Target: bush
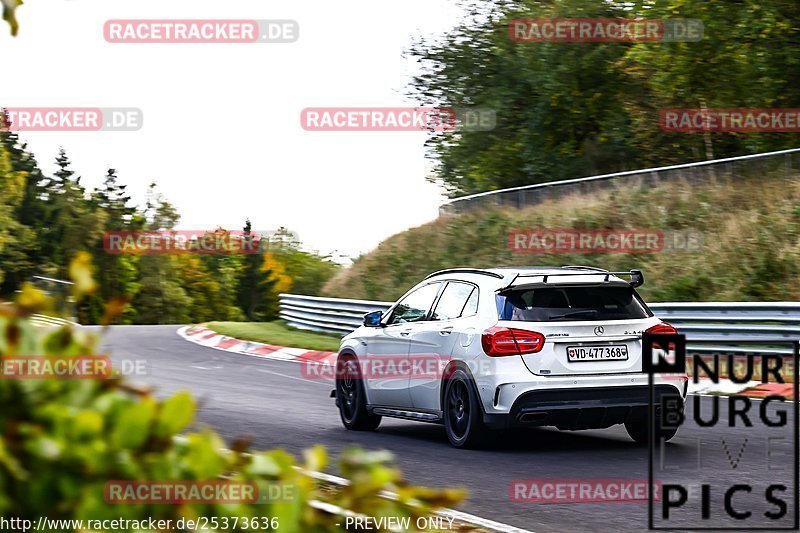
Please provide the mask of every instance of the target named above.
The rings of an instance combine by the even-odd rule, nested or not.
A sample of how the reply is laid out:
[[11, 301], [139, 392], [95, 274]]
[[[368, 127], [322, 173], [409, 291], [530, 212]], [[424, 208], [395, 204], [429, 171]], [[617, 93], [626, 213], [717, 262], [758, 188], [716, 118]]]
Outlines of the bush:
[[[249, 451], [246, 443], [240, 440], [226, 447], [224, 440], [208, 428], [180, 435], [192, 422], [197, 404], [190, 395], [182, 392], [160, 402], [150, 390], [136, 388], [118, 376], [107, 379], [0, 379], [0, 517], [36, 520], [42, 515], [49, 518], [95, 520], [122, 518], [131, 520], [212, 517], [244, 518], [277, 517], [281, 531], [336, 531], [343, 519], [330, 511], [328, 504], [371, 516], [408, 516], [414, 518], [428, 515], [436, 507], [456, 504], [464, 495], [459, 490], [433, 490], [406, 485], [399, 471], [390, 465], [391, 457], [387, 452], [344, 451], [339, 461], [341, 471], [352, 483], [346, 487], [325, 486], [309, 473], [325, 468], [329, 459], [321, 446], [306, 451], [300, 463], [284, 450]], [[145, 504], [111, 505], [104, 497], [106, 482], [120, 480], [195, 481], [220, 480], [235, 482], [255, 482], [261, 491], [271, 485], [293, 486], [293, 499], [253, 504]], [[31, 323], [28, 317], [42, 301], [41, 295], [28, 288], [16, 305], [0, 305], [0, 355], [5, 358], [35, 355], [76, 357], [97, 353], [98, 336], [66, 326], [43, 335]], [[115, 301], [107, 309], [106, 322], [122, 311], [122, 305]], [[382, 489], [398, 493], [395, 502], [377, 496]], [[92, 287], [79, 281], [76, 285], [78, 292]], [[242, 523], [230, 531], [251, 529]]]

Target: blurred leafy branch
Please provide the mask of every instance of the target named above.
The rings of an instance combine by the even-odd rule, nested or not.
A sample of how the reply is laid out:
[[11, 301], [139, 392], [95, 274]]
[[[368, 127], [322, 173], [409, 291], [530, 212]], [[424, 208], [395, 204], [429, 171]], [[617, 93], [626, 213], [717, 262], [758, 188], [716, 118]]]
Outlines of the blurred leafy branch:
[[18, 23], [16, 19], [15, 12], [16, 8], [23, 4], [23, 0], [1, 0], [3, 9], [2, 14], [2, 18], [9, 23], [12, 35], [16, 36], [18, 29]]
[[[391, 464], [391, 453], [345, 449], [338, 462], [342, 474], [351, 482], [345, 486], [327, 486], [310, 474], [325, 469], [330, 459], [321, 445], [305, 451], [300, 462], [284, 450], [252, 451], [244, 439], [227, 445], [219, 435], [207, 428], [179, 436], [191, 425], [197, 405], [190, 394], [183, 392], [161, 401], [151, 391], [116, 377], [98, 380], [0, 379], [0, 516], [35, 520], [39, 517], [92, 520], [123, 518], [131, 520], [212, 517], [277, 517], [281, 531], [339, 531], [342, 518], [329, 510], [331, 506], [375, 517], [390, 516], [415, 518], [430, 515], [434, 509], [455, 504], [465, 496], [462, 490], [435, 490], [410, 486]], [[255, 482], [261, 491], [274, 484], [294, 486], [294, 498], [288, 501], [253, 504], [111, 505], [104, 500], [104, 485], [111, 480], [205, 481], [216, 480]], [[0, 357], [51, 356], [75, 356], [97, 354], [99, 335], [83, 330], [65, 327], [42, 334], [28, 318], [47, 304], [47, 297], [28, 284], [15, 302], [0, 305]], [[87, 258], [81, 254], [69, 265], [75, 298], [80, 299], [97, 290]], [[111, 301], [106, 310], [106, 323], [110, 323], [125, 304]], [[382, 490], [398, 494], [393, 500], [380, 497]]]

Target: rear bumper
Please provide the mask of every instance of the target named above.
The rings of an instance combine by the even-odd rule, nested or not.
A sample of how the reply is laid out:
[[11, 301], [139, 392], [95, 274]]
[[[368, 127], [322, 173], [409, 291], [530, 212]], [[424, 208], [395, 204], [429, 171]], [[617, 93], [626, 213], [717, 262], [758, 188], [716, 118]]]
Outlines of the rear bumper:
[[[519, 427], [554, 426], [560, 429], [572, 430], [605, 428], [625, 422], [630, 419], [641, 419], [646, 417], [650, 400], [648, 386], [616, 386], [608, 387], [534, 390], [521, 394], [514, 402], [508, 414], [484, 414], [484, 423], [491, 428], [496, 429]], [[682, 403], [683, 399], [680, 388], [667, 384], [654, 385], [653, 403], [657, 415], [659, 411], [660, 399], [664, 396], [673, 396]]]

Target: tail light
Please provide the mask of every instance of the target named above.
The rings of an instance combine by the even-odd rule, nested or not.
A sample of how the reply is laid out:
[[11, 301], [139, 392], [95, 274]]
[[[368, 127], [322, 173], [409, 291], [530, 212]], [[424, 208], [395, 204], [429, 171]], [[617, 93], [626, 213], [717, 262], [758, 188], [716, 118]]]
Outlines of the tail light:
[[677, 334], [678, 332], [676, 328], [670, 324], [665, 322], [662, 322], [644, 331], [647, 333], [656, 334]]
[[494, 357], [498, 357], [538, 353], [542, 350], [545, 342], [545, 337], [541, 333], [525, 330], [501, 327], [492, 327], [483, 332], [481, 340], [484, 351], [488, 356]]

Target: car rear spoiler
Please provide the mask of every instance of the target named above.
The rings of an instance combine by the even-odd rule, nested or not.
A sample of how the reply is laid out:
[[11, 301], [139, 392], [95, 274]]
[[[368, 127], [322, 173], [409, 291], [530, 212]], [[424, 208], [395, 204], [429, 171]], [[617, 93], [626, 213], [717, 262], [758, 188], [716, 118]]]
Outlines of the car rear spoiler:
[[630, 276], [629, 285], [634, 288], [641, 287], [644, 283], [644, 276], [641, 270], [633, 269], [627, 272], [610, 272], [606, 271], [590, 272], [572, 272], [541, 274], [517, 274], [510, 276], [510, 280], [497, 290], [498, 293], [510, 289], [519, 278], [538, 277], [542, 278], [541, 284], [547, 284], [550, 277], [581, 276], [603, 276], [603, 283], [609, 283], [611, 276]]

